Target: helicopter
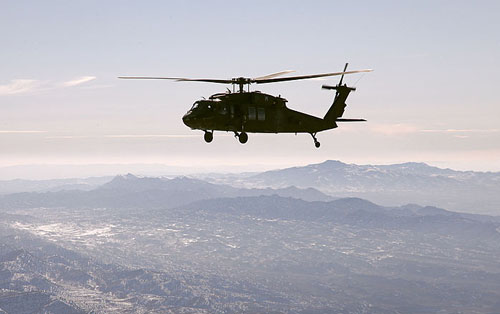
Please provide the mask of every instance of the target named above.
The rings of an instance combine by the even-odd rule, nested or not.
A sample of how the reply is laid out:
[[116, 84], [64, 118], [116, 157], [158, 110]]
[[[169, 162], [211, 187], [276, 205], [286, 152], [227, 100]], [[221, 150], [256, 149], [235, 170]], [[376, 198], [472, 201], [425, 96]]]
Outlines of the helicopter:
[[[240, 143], [245, 144], [248, 140], [248, 133], [309, 133], [312, 137], [316, 148], [320, 148], [320, 143], [316, 137], [316, 133], [327, 130], [337, 128], [337, 122], [354, 122], [367, 121], [363, 119], [346, 119], [342, 117], [346, 106], [345, 102], [351, 91], [357, 90], [342, 83], [344, 75], [372, 71], [371, 69], [348, 71], [346, 62], [343, 72], [338, 72], [298, 76], [278, 77], [294, 71], [288, 70], [254, 78], [239, 77], [230, 79], [204, 79], [172, 77], [120, 76], [119, 79], [153, 79], [172, 80], [180, 82], [204, 82], [224, 84], [232, 84], [233, 89], [222, 93], [213, 94], [209, 98], [196, 101], [191, 108], [182, 118], [184, 124], [192, 129], [204, 131], [204, 140], [208, 143], [212, 142], [214, 131], [234, 132]], [[336, 86], [323, 85], [322, 89], [336, 90], [333, 102], [329, 109], [323, 118], [314, 116], [288, 108], [286, 99], [279, 96], [274, 96], [257, 91], [250, 91], [250, 84], [260, 84], [309, 79], [342, 75], [339, 82]]]

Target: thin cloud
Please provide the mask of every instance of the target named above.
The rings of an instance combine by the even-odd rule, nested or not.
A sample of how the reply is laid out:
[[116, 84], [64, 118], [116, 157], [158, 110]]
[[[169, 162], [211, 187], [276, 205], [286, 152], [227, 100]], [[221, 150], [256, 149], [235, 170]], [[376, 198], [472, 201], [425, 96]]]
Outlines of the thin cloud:
[[[0, 96], [20, 94], [25, 94], [40, 91], [52, 90], [53, 89], [71, 87], [80, 85], [91, 81], [97, 78], [94, 76], [81, 76], [68, 81], [58, 83], [54, 82], [42, 81], [34, 79], [13, 79], [8, 83], [0, 86]], [[110, 87], [106, 85], [101, 85], [96, 87], [97, 88]]]
[[447, 129], [423, 129], [411, 124], [381, 124], [372, 126], [371, 129], [374, 132], [386, 135], [402, 135], [414, 133], [426, 133], [445, 134], [449, 134], [453, 135], [457, 137], [465, 137], [466, 134], [494, 133], [500, 132], [500, 129], [496, 128], [484, 129], [455, 129], [451, 128]]
[[37, 90], [41, 87], [41, 82], [37, 80], [27, 79], [15, 79], [10, 81], [10, 83], [4, 85], [0, 85], [0, 95], [8, 95], [26, 93], [32, 92]]
[[83, 139], [92, 138], [96, 138], [98, 137], [86, 136], [73, 136], [69, 135], [71, 136], [48, 136], [44, 138], [47, 139]]
[[400, 135], [418, 132], [418, 128], [412, 125], [408, 124], [378, 124], [380, 125], [375, 125], [370, 129], [374, 132], [386, 135]]
[[47, 133], [47, 131], [37, 130], [0, 130], [0, 134], [30, 134], [43, 133]]
[[137, 135], [131, 134], [126, 134], [124, 135], [105, 135], [102, 137], [111, 138], [182, 138], [195, 137], [199, 137], [199, 135], [180, 135], [160, 134], [141, 134]]
[[94, 76], [81, 76], [83, 77], [78, 77], [72, 80], [68, 81], [62, 83], [62, 86], [66, 87], [70, 87], [80, 85], [96, 79], [96, 77]]
[[500, 129], [422, 129], [424, 130], [420, 130], [420, 132], [429, 133], [495, 133], [500, 132]]
[[71, 135], [49, 136], [44, 138], [49, 139], [87, 139], [108, 138], [120, 139], [133, 138], [184, 138], [199, 137], [199, 133], [198, 135], [191, 134], [193, 135], [186, 135], [164, 134], [117, 134], [113, 135], [96, 135], [92, 136], [84, 135]]

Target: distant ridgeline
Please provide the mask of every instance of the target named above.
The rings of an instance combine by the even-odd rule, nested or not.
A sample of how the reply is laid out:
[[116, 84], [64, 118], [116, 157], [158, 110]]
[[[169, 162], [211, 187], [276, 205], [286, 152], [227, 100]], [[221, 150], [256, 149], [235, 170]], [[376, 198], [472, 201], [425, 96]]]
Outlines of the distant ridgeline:
[[[347, 164], [337, 161], [327, 161], [323, 163], [253, 174], [209, 175], [198, 175], [199, 179], [180, 177], [172, 179], [148, 177], [139, 177], [129, 174], [124, 176], [81, 179], [31, 181], [23, 180], [0, 181], [0, 207], [9, 208], [34, 207], [65, 207], [69, 206], [92, 207], [173, 207], [193, 201], [212, 198], [225, 197], [269, 195], [274, 194], [293, 197], [309, 201], [326, 201], [344, 197], [359, 197], [387, 206], [394, 206], [412, 203], [439, 207], [461, 212], [496, 215], [500, 215], [500, 173], [464, 171], [457, 171], [432, 167], [422, 163], [408, 163], [392, 165], [361, 165]], [[16, 192], [40, 192], [36, 193], [12, 194]]]

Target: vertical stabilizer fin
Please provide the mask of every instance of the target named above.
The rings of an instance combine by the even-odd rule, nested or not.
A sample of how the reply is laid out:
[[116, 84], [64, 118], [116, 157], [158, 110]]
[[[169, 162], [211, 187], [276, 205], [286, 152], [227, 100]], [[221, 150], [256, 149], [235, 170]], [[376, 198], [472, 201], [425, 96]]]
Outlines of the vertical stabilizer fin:
[[[333, 103], [328, 111], [324, 117], [324, 121], [325, 120], [329, 122], [334, 122], [343, 115], [346, 106], [345, 102], [351, 91], [355, 91], [355, 88], [349, 87], [346, 84], [342, 85], [344, 75], [342, 75], [338, 84], [334, 86], [323, 85], [322, 88], [332, 90], [333, 88], [336, 92]], [[346, 62], [343, 73], [347, 70], [348, 64]]]

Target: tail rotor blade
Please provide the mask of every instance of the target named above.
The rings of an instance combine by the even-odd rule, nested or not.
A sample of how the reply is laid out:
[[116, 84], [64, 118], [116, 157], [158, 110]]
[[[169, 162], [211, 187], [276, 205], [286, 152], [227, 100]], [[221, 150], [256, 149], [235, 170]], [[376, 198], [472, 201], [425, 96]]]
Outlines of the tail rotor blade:
[[340, 79], [339, 85], [342, 85], [343, 80], [345, 72], [346, 72], [347, 66], [348, 68], [348, 63], [346, 63], [343, 71], [344, 73], [344, 74], [343, 73]]

